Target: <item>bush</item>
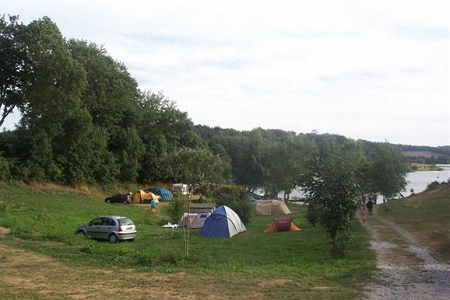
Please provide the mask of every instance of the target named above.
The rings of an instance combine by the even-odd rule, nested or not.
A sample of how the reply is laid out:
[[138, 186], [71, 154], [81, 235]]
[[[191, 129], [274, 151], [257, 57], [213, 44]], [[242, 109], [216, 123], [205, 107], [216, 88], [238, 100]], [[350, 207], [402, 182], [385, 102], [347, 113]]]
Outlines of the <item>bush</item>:
[[252, 206], [249, 195], [246, 189], [242, 187], [238, 186], [230, 185], [224, 185], [214, 190], [212, 194], [212, 198], [216, 205], [217, 206], [225, 205], [229, 207], [237, 213], [241, 219], [241, 220], [246, 226], [250, 221]]
[[10, 165], [9, 161], [5, 158], [1, 156], [0, 157], [0, 180], [6, 180], [10, 178]]
[[315, 224], [319, 222], [320, 214], [319, 208], [318, 207], [313, 205], [314, 204], [309, 204], [306, 216], [306, 218], [310, 224], [311, 223], [314, 227], [315, 225]]
[[429, 185], [428, 183], [427, 190], [433, 190], [439, 187], [440, 183], [436, 181], [433, 182], [432, 181]]
[[171, 201], [170, 201], [167, 207], [167, 214], [172, 222], [173, 222], [177, 223], [180, 219], [185, 211], [186, 212], [187, 212], [188, 206], [188, 201], [187, 199], [186, 201], [184, 197], [173, 197], [175, 198]]

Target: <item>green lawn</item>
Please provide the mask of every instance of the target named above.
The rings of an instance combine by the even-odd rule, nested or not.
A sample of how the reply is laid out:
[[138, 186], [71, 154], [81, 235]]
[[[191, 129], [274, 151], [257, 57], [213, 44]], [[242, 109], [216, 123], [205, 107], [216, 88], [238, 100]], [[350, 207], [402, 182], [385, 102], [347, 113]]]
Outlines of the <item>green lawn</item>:
[[[27, 248], [37, 252], [52, 256], [68, 265], [86, 265], [98, 267], [108, 267], [113, 266], [135, 269], [142, 272], [159, 272], [163, 273], [186, 272], [190, 274], [205, 274], [215, 278], [286, 279], [294, 283], [276, 287], [268, 293], [276, 292], [281, 298], [296, 298], [291, 296], [300, 293], [306, 298], [321, 299], [355, 299], [362, 295], [363, 287], [370, 279], [371, 272], [375, 267], [374, 253], [369, 248], [368, 233], [356, 222], [353, 230], [354, 238], [346, 258], [333, 259], [330, 254], [331, 246], [320, 226], [312, 227], [304, 217], [306, 207], [295, 205], [289, 206], [293, 212], [290, 216], [301, 231], [265, 234], [261, 232], [272, 222], [273, 217], [253, 217], [245, 232], [229, 239], [204, 237], [197, 236], [198, 230], [191, 230], [191, 237], [189, 247], [189, 258], [184, 255], [184, 229], [168, 229], [160, 227], [164, 217], [163, 204], [159, 209], [159, 215], [152, 215], [150, 209], [140, 206], [103, 203], [102, 199], [80, 193], [55, 189], [44, 189], [38, 190], [19, 185], [0, 183], [0, 226], [10, 228], [13, 232], [8, 236], [0, 237], [1, 241], [17, 247]], [[114, 244], [90, 240], [74, 234], [76, 227], [99, 215], [122, 215], [130, 217], [135, 223], [138, 229], [138, 236], [135, 242], [125, 242]]]

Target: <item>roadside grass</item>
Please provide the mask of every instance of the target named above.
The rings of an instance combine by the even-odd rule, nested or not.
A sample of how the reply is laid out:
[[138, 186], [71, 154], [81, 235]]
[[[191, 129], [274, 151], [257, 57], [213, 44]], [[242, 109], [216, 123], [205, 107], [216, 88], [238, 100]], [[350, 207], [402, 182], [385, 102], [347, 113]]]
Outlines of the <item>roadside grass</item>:
[[450, 182], [440, 184], [433, 189], [402, 199], [392, 200], [388, 203], [389, 209], [387, 210], [383, 205], [379, 205], [377, 212], [383, 217], [399, 225], [404, 228], [417, 239], [420, 243], [429, 247], [433, 254], [444, 261], [450, 264]]
[[[161, 228], [161, 224], [168, 221], [164, 211], [164, 202], [158, 209], [158, 214], [154, 215], [148, 207], [140, 205], [107, 204], [97, 197], [63, 190], [36, 189], [16, 184], [0, 183], [0, 226], [11, 229], [11, 234], [0, 236], [0, 241], [18, 248], [24, 248], [53, 257], [70, 266], [88, 266], [102, 268], [118, 267], [143, 272], [168, 274], [184, 272], [190, 275], [208, 279], [220, 290], [234, 290], [237, 295], [254, 292], [263, 293], [265, 298], [300, 299], [357, 299], [363, 295], [365, 284], [371, 280], [372, 272], [375, 268], [375, 255], [369, 248], [369, 237], [367, 232], [355, 219], [353, 231], [354, 238], [345, 258], [335, 259], [331, 257], [331, 246], [326, 238], [325, 233], [319, 226], [314, 227], [305, 220], [306, 206], [290, 205], [293, 214], [289, 215], [302, 231], [264, 234], [263, 230], [272, 222], [273, 216], [254, 216], [246, 231], [230, 239], [198, 237], [198, 230], [190, 230], [189, 257], [184, 254], [184, 229]], [[73, 233], [79, 225], [100, 215], [122, 215], [130, 217], [138, 227], [138, 236], [135, 242], [124, 242], [116, 244], [86, 239]], [[180, 288], [189, 283], [180, 282]], [[200, 278], [195, 284], [202, 285]]]

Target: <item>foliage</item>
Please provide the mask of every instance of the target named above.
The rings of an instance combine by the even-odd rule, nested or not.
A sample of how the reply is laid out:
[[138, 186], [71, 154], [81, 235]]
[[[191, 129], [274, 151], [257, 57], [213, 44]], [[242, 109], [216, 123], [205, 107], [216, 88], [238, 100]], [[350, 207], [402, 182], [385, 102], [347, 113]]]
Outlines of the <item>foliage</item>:
[[[340, 144], [335, 138], [331, 138], [321, 141], [318, 151], [314, 154], [315, 158], [311, 168], [309, 178], [305, 181], [303, 186], [308, 194], [307, 200], [318, 215], [318, 220], [325, 229], [333, 244], [333, 256], [342, 256], [347, 248], [351, 237], [352, 220], [361, 194], [361, 188], [359, 184], [360, 171], [364, 161], [364, 156], [360, 144], [351, 140], [346, 140]], [[313, 222], [317, 219], [310, 216], [309, 220]]]
[[1, 151], [0, 153], [0, 180], [6, 180], [10, 178], [10, 164], [8, 160], [2, 156]]
[[427, 186], [426, 190], [433, 190], [437, 189], [440, 185], [440, 183], [436, 181], [429, 183]]
[[375, 191], [384, 195], [384, 199], [392, 197], [403, 191], [406, 185], [406, 181], [405, 176], [408, 170], [408, 166], [405, 156], [395, 147], [386, 143], [376, 144], [376, 151], [373, 156], [369, 161], [368, 172], [368, 179], [371, 183]]
[[206, 184], [219, 184], [224, 182], [226, 174], [228, 174], [229, 164], [221, 159], [218, 155], [214, 155], [209, 149], [197, 148], [196, 149], [184, 147], [178, 150], [173, 156], [170, 161], [174, 176], [176, 182], [184, 182], [196, 189], [198, 186]]
[[252, 207], [249, 195], [246, 189], [240, 186], [230, 185], [223, 185], [213, 191], [212, 196], [213, 201], [215, 202], [216, 206], [220, 206], [225, 205], [229, 207], [237, 213], [241, 219], [245, 226], [250, 222]]
[[319, 207], [318, 207], [312, 203], [311, 202], [308, 206], [306, 217], [306, 218], [310, 224], [311, 223], [314, 227], [319, 221], [320, 217], [320, 212]]
[[266, 171], [264, 175], [264, 189], [266, 193], [271, 195], [276, 198], [279, 192], [284, 191], [285, 193], [285, 198], [288, 198], [290, 192], [303, 182], [303, 175], [306, 171], [313, 149], [313, 143], [304, 136], [296, 136], [292, 133], [287, 136], [282, 138], [277, 142], [271, 142], [266, 148], [264, 155], [264, 163]]
[[187, 212], [188, 208], [188, 202], [189, 200], [184, 197], [177, 197], [175, 196], [172, 201], [170, 201], [165, 209], [166, 212], [168, 216], [171, 221], [177, 223], [183, 215], [184, 212]]
[[25, 103], [25, 95], [24, 91], [28, 84], [28, 75], [30, 71], [30, 64], [27, 56], [26, 47], [23, 41], [23, 25], [18, 23], [18, 16], [9, 16], [9, 23], [4, 14], [0, 18], [0, 114], [0, 128], [8, 116], [16, 108], [22, 108]]

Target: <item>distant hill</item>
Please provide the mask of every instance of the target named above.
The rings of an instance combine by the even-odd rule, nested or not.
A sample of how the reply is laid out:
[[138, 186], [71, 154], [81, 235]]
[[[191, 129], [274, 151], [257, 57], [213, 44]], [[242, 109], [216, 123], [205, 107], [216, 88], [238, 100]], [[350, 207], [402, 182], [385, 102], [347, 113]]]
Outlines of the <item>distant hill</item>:
[[397, 146], [402, 152], [407, 157], [408, 161], [417, 163], [438, 164], [450, 164], [450, 146], [433, 147], [425, 146], [398, 145]]

